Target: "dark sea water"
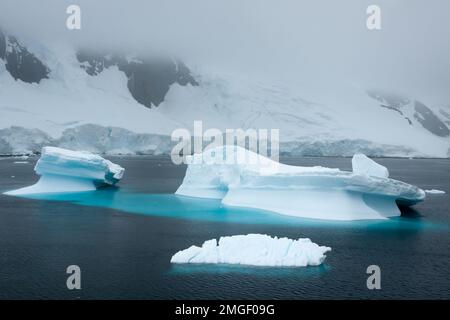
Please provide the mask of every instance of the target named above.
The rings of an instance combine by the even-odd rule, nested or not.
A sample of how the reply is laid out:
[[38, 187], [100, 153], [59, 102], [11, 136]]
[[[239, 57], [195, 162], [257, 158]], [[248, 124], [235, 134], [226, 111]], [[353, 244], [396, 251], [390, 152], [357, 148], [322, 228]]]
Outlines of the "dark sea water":
[[[117, 188], [77, 194], [52, 196], [45, 199], [26, 199], [0, 195], [0, 299], [41, 299], [52, 298], [75, 299], [343, 299], [369, 298], [374, 299], [450, 299], [450, 195], [428, 195], [427, 200], [404, 212], [402, 217], [386, 221], [358, 222], [328, 222], [294, 218], [256, 210], [224, 208], [218, 201], [177, 197], [172, 194], [181, 183], [186, 167], [173, 165], [166, 157], [115, 157], [110, 159], [126, 168], [126, 175]], [[324, 264], [318, 267], [294, 268], [283, 268], [213, 265], [170, 265], [170, 259], [173, 254], [192, 245], [200, 245], [206, 240], [222, 236], [248, 233], [261, 233], [292, 238], [308, 237], [318, 244], [332, 247]], [[388, 167], [393, 178], [417, 185], [424, 189], [439, 189], [450, 192], [450, 160], [438, 160], [378, 159], [380, 163]], [[17, 159], [0, 159], [0, 192], [30, 185], [38, 179], [33, 171], [34, 159], [24, 164], [14, 163]], [[350, 170], [352, 160], [343, 158], [282, 158], [283, 163], [302, 165], [320, 165]], [[68, 290], [66, 286], [66, 267], [74, 264], [81, 267], [81, 290]], [[381, 268], [381, 290], [368, 290], [366, 268], [374, 264]]]

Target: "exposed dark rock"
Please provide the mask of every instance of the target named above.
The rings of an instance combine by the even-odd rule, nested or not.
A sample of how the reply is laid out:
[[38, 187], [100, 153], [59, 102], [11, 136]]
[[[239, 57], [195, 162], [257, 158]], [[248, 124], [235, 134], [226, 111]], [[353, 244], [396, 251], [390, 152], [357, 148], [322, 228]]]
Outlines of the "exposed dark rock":
[[446, 125], [434, 114], [432, 110], [422, 103], [416, 100], [415, 105], [415, 112], [414, 116], [418, 122], [422, 124], [422, 126], [431, 132], [439, 136], [444, 137], [449, 135], [450, 131]]
[[390, 106], [381, 104], [381, 107], [391, 110], [392, 110], [398, 113], [406, 119], [410, 125], [412, 125], [412, 121], [406, 116], [404, 116], [403, 112], [397, 108], [395, 107]]
[[381, 107], [391, 110], [392, 110], [399, 113], [399, 114], [403, 116], [403, 112], [397, 108], [389, 105], [385, 105], [381, 104]]
[[[423, 126], [427, 130], [436, 135], [444, 137], [450, 135], [450, 131], [446, 124], [442, 121], [439, 118], [432, 110], [422, 103], [416, 100], [412, 100], [398, 95], [372, 90], [367, 91], [368, 95], [381, 103], [380, 106], [396, 112], [405, 118], [411, 126], [414, 123], [406, 116], [404, 110], [409, 110], [412, 115], [411, 108], [413, 108], [415, 120]], [[446, 117], [445, 113], [441, 108], [440, 113]]]
[[4, 59], [5, 58], [6, 48], [6, 39], [4, 35], [0, 29], [0, 59]]
[[40, 60], [17, 41], [15, 37], [0, 34], [0, 57], [6, 61], [6, 69], [15, 80], [21, 80], [28, 83], [38, 83], [43, 79], [47, 78], [50, 71]]
[[400, 114], [404, 119], [408, 121], [409, 125], [413, 125], [411, 119], [404, 115], [404, 113], [400, 110], [411, 102], [409, 99], [398, 95], [388, 93], [372, 90], [367, 90], [367, 94], [374, 99], [380, 102], [380, 106], [387, 109], [394, 111]]
[[124, 72], [128, 79], [127, 87], [136, 101], [149, 108], [153, 106], [158, 106], [164, 99], [171, 85], [177, 83], [184, 86], [189, 84], [194, 86], [198, 84], [192, 76], [189, 69], [181, 62], [167, 59], [140, 59], [128, 60], [119, 55], [106, 55], [89, 53], [81, 51], [76, 54], [78, 60], [89, 75], [94, 76], [99, 74], [105, 69], [114, 65], [118, 67], [120, 71]]
[[119, 65], [119, 69], [125, 72], [128, 78], [128, 88], [134, 98], [140, 103], [148, 107], [152, 105], [158, 106], [164, 99], [170, 87], [174, 83], [178, 83], [181, 85], [186, 85], [188, 84], [197, 85], [194, 79], [190, 76], [189, 71], [186, 67], [180, 68], [177, 67], [183, 64], [170, 61], [163, 61], [153, 62], [148, 61], [140, 63], [132, 62]]
[[444, 122], [446, 125], [450, 125], [450, 113], [449, 113], [446, 111], [442, 109], [439, 110], [439, 111], [442, 116], [444, 116]]
[[83, 51], [77, 52], [77, 58], [80, 63], [82, 68], [90, 75], [93, 76], [97, 75], [103, 71], [104, 69], [116, 64], [117, 64], [118, 58], [116, 57], [105, 56], [98, 54], [88, 53]]
[[439, 110], [439, 111], [441, 115], [442, 115], [449, 120], [450, 120], [450, 113], [442, 109]]
[[379, 101], [385, 105], [381, 105], [384, 107], [388, 106], [398, 110], [399, 109], [406, 105], [407, 105], [412, 101], [409, 99], [395, 94], [373, 90], [368, 90], [367, 92], [369, 96]]

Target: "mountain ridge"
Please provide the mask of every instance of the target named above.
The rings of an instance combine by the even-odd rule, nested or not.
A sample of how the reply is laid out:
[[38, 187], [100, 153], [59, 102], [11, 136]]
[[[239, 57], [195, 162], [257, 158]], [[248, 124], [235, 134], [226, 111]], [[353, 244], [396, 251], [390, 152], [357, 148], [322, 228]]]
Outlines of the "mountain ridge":
[[[39, 152], [40, 143], [32, 144], [18, 138], [30, 139], [29, 129], [50, 144], [58, 144], [70, 135], [74, 141], [90, 132], [85, 126], [90, 125], [103, 135], [104, 128], [115, 128], [125, 136], [121, 146], [111, 142], [110, 150], [96, 147], [98, 138], [94, 135], [77, 146], [105, 153], [151, 153], [158, 152], [167, 153], [168, 143], [164, 142], [159, 149], [151, 147], [153, 137], [170, 137], [171, 132], [178, 128], [192, 129], [195, 120], [202, 120], [204, 128], [217, 128], [223, 131], [228, 128], [257, 129], [280, 129], [281, 152], [299, 155], [326, 155], [345, 156], [352, 152], [363, 152], [375, 156], [430, 157], [450, 157], [450, 143], [449, 134], [450, 112], [444, 106], [429, 106], [420, 99], [401, 97], [375, 90], [369, 90], [338, 82], [331, 87], [311, 89], [306, 86], [295, 86], [267, 82], [244, 75], [219, 71], [203, 66], [187, 66], [182, 61], [168, 58], [145, 57], [103, 52], [94, 53], [65, 46], [45, 46], [45, 50], [36, 54], [20, 39], [0, 33], [0, 130], [0, 153]], [[10, 61], [17, 61], [13, 69]], [[21, 65], [20, 61], [32, 61]], [[18, 139], [11, 138], [14, 133]]]

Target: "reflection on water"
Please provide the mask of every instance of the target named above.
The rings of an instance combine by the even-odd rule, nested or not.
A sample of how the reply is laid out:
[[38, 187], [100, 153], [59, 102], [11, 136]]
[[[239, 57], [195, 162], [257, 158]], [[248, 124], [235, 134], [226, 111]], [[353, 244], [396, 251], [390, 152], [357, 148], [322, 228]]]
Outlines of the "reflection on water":
[[397, 230], [419, 230], [426, 227], [443, 228], [443, 225], [423, 221], [417, 211], [410, 209], [403, 210], [403, 216], [384, 220], [342, 221], [321, 220], [293, 217], [256, 209], [232, 207], [222, 205], [220, 200], [195, 198], [169, 194], [150, 194], [130, 192], [119, 188], [106, 188], [95, 191], [73, 193], [45, 194], [26, 196], [29, 198], [42, 200], [65, 201], [81, 205], [115, 209], [130, 213], [175, 218], [247, 224], [268, 224], [299, 225], [311, 227], [332, 228], [338, 227], [355, 228], [364, 228], [368, 230], [390, 229]]
[[169, 274], [173, 275], [212, 274], [230, 274], [249, 275], [263, 277], [272, 277], [276, 278], [287, 277], [290, 279], [296, 279], [320, 277], [331, 269], [330, 265], [324, 264], [319, 266], [297, 267], [274, 267], [252, 266], [243, 265], [221, 264], [172, 264]]

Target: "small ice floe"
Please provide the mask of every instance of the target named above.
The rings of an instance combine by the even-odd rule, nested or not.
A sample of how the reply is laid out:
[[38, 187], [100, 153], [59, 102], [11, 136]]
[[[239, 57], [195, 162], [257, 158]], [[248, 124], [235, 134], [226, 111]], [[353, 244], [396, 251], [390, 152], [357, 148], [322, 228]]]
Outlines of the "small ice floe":
[[30, 162], [26, 161], [15, 161], [12, 163], [17, 164], [27, 164]]
[[124, 168], [105, 159], [98, 155], [83, 151], [74, 151], [53, 147], [43, 147], [41, 155], [34, 169], [37, 174], [41, 176], [39, 181], [35, 184], [31, 186], [7, 192], [4, 194], [11, 195], [20, 195], [67, 192], [75, 192], [95, 190], [98, 187], [105, 185], [115, 185], [122, 177], [124, 172]]
[[428, 194], [445, 194], [446, 192], [442, 190], [434, 189], [428, 189], [424, 191]]
[[271, 237], [263, 234], [250, 234], [246, 235], [240, 235], [221, 237], [218, 242], [214, 239], [203, 242], [202, 247], [192, 246], [187, 249], [177, 252], [171, 259], [171, 263], [194, 263], [225, 264], [235, 264], [261, 266], [278, 266], [295, 267], [316, 266], [322, 264], [326, 257], [325, 253], [331, 251], [331, 248], [324, 246], [320, 246], [306, 238], [295, 240], [284, 238]]

